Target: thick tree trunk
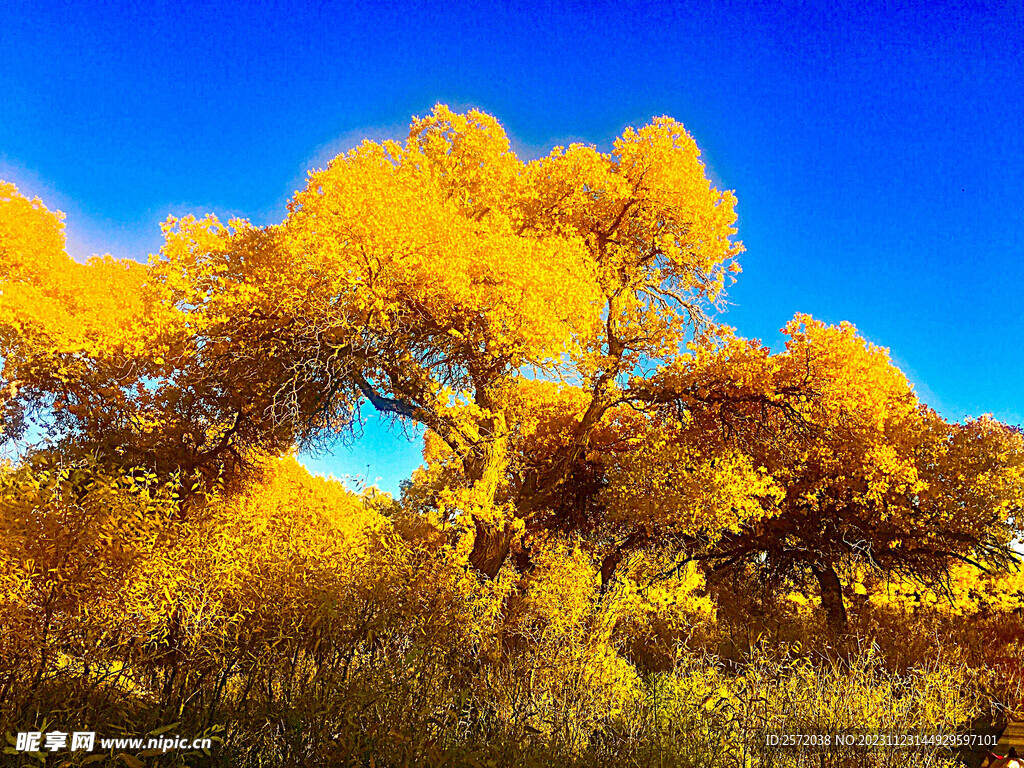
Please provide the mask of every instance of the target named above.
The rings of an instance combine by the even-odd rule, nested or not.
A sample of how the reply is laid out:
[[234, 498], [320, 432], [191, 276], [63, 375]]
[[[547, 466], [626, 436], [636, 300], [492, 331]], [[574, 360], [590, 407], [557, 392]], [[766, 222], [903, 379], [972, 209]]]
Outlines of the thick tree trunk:
[[489, 578], [494, 578], [507, 558], [509, 553], [512, 537], [512, 528], [511, 523], [507, 522], [501, 525], [474, 516], [475, 537], [473, 548], [469, 557], [470, 562], [474, 568]]
[[617, 547], [609, 553], [603, 558], [600, 570], [601, 580], [600, 592], [603, 596], [608, 589], [614, 576], [614, 572], [621, 561], [623, 556], [622, 547]]
[[[482, 424], [480, 441], [469, 456], [464, 457], [463, 461], [472, 496], [471, 508], [476, 507], [490, 512], [495, 496], [504, 474], [507, 458], [507, 435], [503, 416], [496, 416]], [[475, 536], [469, 559], [474, 568], [489, 578], [495, 577], [509, 554], [512, 538], [512, 521], [491, 519], [486, 512], [484, 516], [473, 513]]]
[[818, 582], [821, 595], [822, 605], [825, 611], [828, 627], [837, 640], [846, 635], [848, 618], [843, 599], [842, 584], [831, 563], [824, 564], [813, 564], [811, 568]]
[[603, 558], [600, 570], [601, 580], [600, 594], [605, 594], [610, 587], [616, 570], [626, 553], [645, 540], [645, 534], [638, 532], [633, 532], [624, 539], [621, 543], [616, 546]]

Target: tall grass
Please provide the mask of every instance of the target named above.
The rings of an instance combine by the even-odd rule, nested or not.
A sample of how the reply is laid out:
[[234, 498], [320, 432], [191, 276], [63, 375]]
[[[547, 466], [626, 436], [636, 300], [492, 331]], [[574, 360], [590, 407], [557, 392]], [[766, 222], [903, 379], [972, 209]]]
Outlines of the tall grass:
[[[543, 766], [632, 766], [685, 767], [950, 765], [954, 755], [936, 746], [861, 748], [778, 747], [768, 744], [770, 734], [955, 733], [999, 703], [1019, 703], [1020, 677], [985, 666], [955, 622], [879, 609], [870, 623], [877, 635], [848, 654], [829, 653], [827, 641], [807, 646], [770, 642], [795, 635], [820, 638], [821, 621], [814, 611], [750, 645], [731, 633], [740, 613], [721, 623], [692, 584], [679, 586], [672, 600], [693, 599], [685, 611], [642, 591], [623, 588], [602, 596], [595, 564], [568, 540], [552, 543], [526, 578], [508, 567], [494, 581], [482, 580], [456, 556], [449, 533], [414, 520], [388, 519], [346, 495], [336, 495], [290, 465], [281, 464], [259, 493], [184, 522], [151, 517], [163, 500], [158, 489], [117, 489], [118, 510], [101, 536], [71, 538], [66, 516], [90, 510], [84, 478], [59, 475], [15, 489], [25, 503], [5, 519], [0, 553], [0, 732], [95, 730], [102, 736], [143, 735], [172, 725], [169, 733], [216, 738], [212, 753], [107, 754], [109, 765], [312, 766], [527, 768]], [[82, 765], [89, 754], [65, 752], [48, 757], [45, 764]], [[10, 765], [43, 765], [43, 760], [24, 754], [0, 757]], [[1020, 647], [1004, 637], [999, 658], [1019, 657]]]

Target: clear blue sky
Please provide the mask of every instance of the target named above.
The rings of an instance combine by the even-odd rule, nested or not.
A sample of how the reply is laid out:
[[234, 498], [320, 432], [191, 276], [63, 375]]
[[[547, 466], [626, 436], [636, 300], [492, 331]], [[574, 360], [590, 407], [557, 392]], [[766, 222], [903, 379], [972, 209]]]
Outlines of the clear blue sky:
[[[77, 258], [98, 252], [143, 259], [161, 245], [158, 223], [169, 214], [216, 212], [276, 223], [306, 171], [363, 138], [402, 137], [410, 115], [426, 113], [436, 101], [482, 108], [500, 118], [522, 154], [536, 157], [558, 142], [581, 141], [606, 149], [622, 128], [664, 113], [683, 121], [698, 141], [718, 185], [738, 193], [744, 268], [725, 319], [746, 335], [778, 343], [778, 329], [798, 310], [830, 321], [851, 320], [868, 338], [887, 347], [927, 401], [953, 420], [988, 412], [1014, 424], [1024, 421], [1024, 11], [1023, 3], [744, 3], [544, 2], [304, 3], [30, 2], [6, 0], [0, 7], [0, 175], [67, 213], [70, 249]], [[358, 447], [309, 463], [315, 470], [365, 475], [391, 491], [419, 460], [419, 448], [372, 425]]]

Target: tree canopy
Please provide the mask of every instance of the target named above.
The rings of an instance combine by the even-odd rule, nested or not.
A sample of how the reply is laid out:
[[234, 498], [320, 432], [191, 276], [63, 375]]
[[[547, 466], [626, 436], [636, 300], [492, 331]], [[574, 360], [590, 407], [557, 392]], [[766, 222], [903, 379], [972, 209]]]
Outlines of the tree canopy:
[[573, 535], [595, 559], [607, 584], [628, 554], [643, 548], [723, 570], [741, 565], [766, 569], [781, 580], [813, 579], [833, 622], [844, 622], [841, 572], [854, 564], [934, 582], [957, 560], [1002, 567], [1010, 562], [1024, 504], [1024, 442], [1019, 431], [988, 418], [953, 425], [922, 404], [884, 350], [866, 343], [848, 323], [831, 327], [800, 314], [787, 326], [787, 349], [777, 353], [718, 324], [716, 317], [744, 246], [735, 238], [735, 197], [712, 186], [692, 136], [666, 116], [620, 135], [609, 154], [577, 144], [527, 163], [516, 156], [500, 123], [479, 111], [458, 114], [440, 105], [427, 117], [413, 120], [406, 143], [368, 141], [311, 174], [278, 226], [190, 217], [166, 222], [164, 248], [148, 265], [105, 257], [78, 265], [64, 251], [62, 219], [8, 184], [0, 186], [0, 349], [4, 438], [23, 438], [34, 419], [60, 451], [90, 452], [122, 467], [143, 466], [181, 479], [185, 491], [254, 472], [260, 457], [323, 444], [353, 431], [365, 403], [389, 417], [426, 426], [425, 464], [407, 485], [403, 504], [459, 526], [459, 549], [480, 574], [493, 577], [504, 566], [530, 570], [534, 542], [553, 532]]

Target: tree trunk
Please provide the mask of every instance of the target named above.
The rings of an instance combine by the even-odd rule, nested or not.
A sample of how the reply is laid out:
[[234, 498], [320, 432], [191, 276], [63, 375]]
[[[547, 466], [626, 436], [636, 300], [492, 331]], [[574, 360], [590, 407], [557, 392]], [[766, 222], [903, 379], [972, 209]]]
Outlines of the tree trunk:
[[633, 532], [617, 545], [603, 558], [600, 570], [601, 580], [600, 594], [604, 595], [610, 587], [616, 570], [624, 555], [638, 545], [643, 543], [645, 539], [645, 534], [641, 532]]
[[509, 553], [512, 536], [512, 527], [510, 521], [500, 525], [474, 516], [475, 537], [473, 547], [469, 557], [470, 562], [474, 568], [489, 578], [494, 578], [507, 558]]
[[824, 564], [813, 564], [811, 568], [818, 582], [821, 595], [822, 606], [825, 610], [828, 627], [837, 640], [846, 635], [848, 618], [843, 599], [842, 584], [831, 563]]
[[604, 595], [609, 587], [615, 571], [622, 559], [623, 553], [621, 547], [616, 547], [603, 558], [600, 570], [601, 579], [600, 594]]
[[[487, 510], [492, 507], [497, 490], [503, 478], [507, 460], [507, 435], [503, 416], [498, 415], [481, 424], [481, 438], [470, 454], [462, 459], [471, 491], [471, 509], [475, 507]], [[475, 533], [473, 546], [469, 559], [473, 567], [491, 579], [495, 576], [509, 555], [512, 536], [512, 522], [507, 520], [492, 520], [474, 513], [473, 518]]]

